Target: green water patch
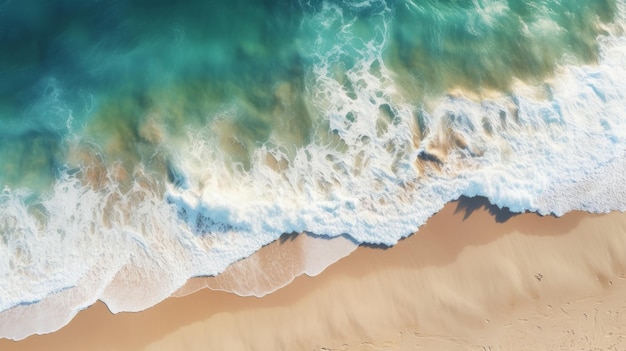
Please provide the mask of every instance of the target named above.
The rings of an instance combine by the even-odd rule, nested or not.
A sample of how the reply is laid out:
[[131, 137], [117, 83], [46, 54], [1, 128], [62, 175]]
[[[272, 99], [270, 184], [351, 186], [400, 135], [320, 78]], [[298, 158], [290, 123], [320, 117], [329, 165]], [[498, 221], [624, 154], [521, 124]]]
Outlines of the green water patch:
[[20, 135], [3, 135], [0, 138], [0, 161], [0, 185], [7, 186], [14, 188], [27, 188], [39, 194], [44, 193], [49, 190], [54, 181], [56, 174], [61, 168], [59, 161], [62, 153], [62, 147], [61, 142], [57, 135], [47, 132], [30, 132]]
[[[11, 119], [19, 119], [27, 121], [42, 120], [35, 114], [30, 113], [32, 105], [40, 105], [47, 97], [46, 91], [50, 81], [59, 82], [58, 89], [65, 90], [64, 98], [68, 108], [78, 112], [84, 101], [81, 91], [89, 90], [92, 85], [97, 83], [99, 77], [94, 67], [96, 52], [113, 52], [113, 45], [121, 36], [108, 29], [116, 27], [104, 4], [96, 1], [49, 1], [27, 0], [25, 1], [6, 1], [0, 10], [0, 74], [0, 121]], [[76, 112], [75, 117], [80, 117]]]
[[162, 149], [168, 138], [183, 138], [188, 131], [215, 126], [215, 136], [233, 162], [249, 168], [252, 149], [266, 142], [284, 143], [291, 150], [308, 142], [311, 123], [308, 108], [302, 97], [304, 89], [304, 70], [296, 39], [303, 13], [299, 3], [287, 0], [265, 1], [237, 0], [227, 1], [188, 1], [184, 3], [166, 0], [111, 2], [88, 0], [77, 3], [69, 0], [49, 1], [28, 0], [23, 2], [9, 1], [0, 10], [0, 51], [7, 54], [0, 56], [0, 123], [22, 131], [14, 134], [44, 131], [56, 133], [61, 137], [78, 134], [94, 145], [107, 164], [119, 162], [131, 170], [138, 163], [149, 163], [155, 153]]
[[389, 43], [385, 55], [385, 60], [403, 83], [419, 96], [438, 95], [456, 87], [477, 92], [486, 89], [508, 92], [515, 79], [533, 83], [541, 82], [552, 75], [559, 64], [565, 62], [579, 64], [595, 63], [598, 57], [598, 45], [596, 39], [602, 32], [600, 24], [613, 21], [616, 11], [616, 5], [614, 0], [533, 1], [507, 0], [479, 1], [406, 0], [398, 3], [395, 9]]
[[150, 159], [155, 150], [169, 148], [167, 141], [185, 139], [187, 133], [202, 129], [210, 129], [214, 135], [215, 146], [221, 149], [231, 162], [242, 164], [245, 169], [249, 169], [253, 150], [270, 141], [294, 153], [296, 148], [309, 142], [312, 122], [307, 105], [303, 98], [304, 83], [302, 70], [297, 62], [284, 65], [268, 74], [269, 68], [261, 69], [266, 74], [233, 76], [220, 79], [204, 77], [200, 74], [178, 78], [165, 84], [151, 86], [144, 90], [126, 90], [101, 99], [86, 129], [86, 137], [100, 145], [105, 156], [112, 161], [121, 161], [128, 166]]

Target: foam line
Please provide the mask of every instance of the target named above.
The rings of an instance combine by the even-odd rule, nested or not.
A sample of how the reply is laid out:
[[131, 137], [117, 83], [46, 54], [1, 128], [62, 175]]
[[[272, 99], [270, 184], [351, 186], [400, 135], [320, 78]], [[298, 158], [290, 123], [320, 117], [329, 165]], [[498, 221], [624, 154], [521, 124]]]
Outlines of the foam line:
[[[516, 212], [531, 211], [559, 214], [578, 209], [595, 213], [626, 209], [626, 185], [622, 180], [626, 167], [626, 38], [611, 26], [599, 40], [599, 63], [592, 65], [563, 64], [549, 84], [517, 84], [511, 91], [475, 100], [463, 92], [439, 96], [418, 107], [384, 59], [392, 11], [382, 1], [348, 3], [345, 7], [325, 3], [301, 25], [315, 29], [319, 36], [337, 34], [345, 45], [333, 45], [316, 50], [301, 43], [306, 65], [304, 97], [311, 112], [312, 134], [310, 142], [294, 150], [277, 136], [251, 150], [250, 167], [231, 164], [211, 131], [217, 126], [215, 120], [203, 128], [190, 127], [186, 136], [160, 143], [172, 160], [162, 175], [139, 167], [123, 182], [110, 167], [89, 181], [89, 172], [61, 172], [49, 194], [33, 204], [27, 191], [5, 187], [0, 194], [0, 315], [3, 321], [0, 336], [16, 339], [57, 329], [81, 309], [101, 298], [112, 312], [144, 310], [171, 295], [191, 277], [216, 275], [285, 234], [307, 232], [331, 238], [350, 238], [350, 242], [391, 245], [415, 231], [448, 202], [463, 196], [485, 196], [494, 204]], [[302, 273], [317, 274], [349, 245], [319, 261], [319, 248], [309, 248]], [[360, 25], [354, 16], [369, 10], [369, 36], [355, 37]], [[28, 320], [25, 316], [52, 310], [47, 321]], [[623, 2], [618, 3], [620, 10], [614, 28], [625, 24]], [[350, 57], [350, 65], [336, 66], [337, 59]], [[16, 315], [26, 323], [12, 326]]]

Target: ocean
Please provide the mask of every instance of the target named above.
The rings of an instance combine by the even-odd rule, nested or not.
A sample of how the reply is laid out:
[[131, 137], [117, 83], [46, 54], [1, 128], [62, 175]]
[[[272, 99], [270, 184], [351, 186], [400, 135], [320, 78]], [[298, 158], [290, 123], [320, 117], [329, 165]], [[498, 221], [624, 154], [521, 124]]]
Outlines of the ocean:
[[626, 209], [626, 5], [623, 0], [287, 0], [173, 1], [169, 0], [85, 1], [2, 0], [0, 8], [0, 316], [30, 315], [37, 309], [55, 312], [45, 320], [0, 322], [0, 336], [15, 339], [56, 330], [100, 298], [114, 312], [143, 310], [168, 297], [190, 278], [214, 275], [285, 234], [304, 233], [324, 238], [345, 238], [353, 244], [391, 245], [414, 232], [446, 203], [462, 197], [482, 196], [498, 207], [558, 216], [575, 209], [600, 213]]

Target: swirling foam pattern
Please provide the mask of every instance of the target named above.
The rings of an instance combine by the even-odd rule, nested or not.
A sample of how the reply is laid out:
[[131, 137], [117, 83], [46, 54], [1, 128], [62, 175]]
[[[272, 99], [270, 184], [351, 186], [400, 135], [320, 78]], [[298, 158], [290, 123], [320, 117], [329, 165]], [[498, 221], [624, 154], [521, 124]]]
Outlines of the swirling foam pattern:
[[[76, 313], [101, 298], [113, 312], [145, 310], [168, 296], [192, 277], [216, 274], [286, 233], [307, 232], [326, 237], [348, 236], [353, 242], [391, 245], [415, 231], [446, 203], [462, 196], [484, 196], [502, 208], [559, 215], [575, 209], [596, 212], [626, 209], [626, 69], [625, 5], [621, 0], [531, 1], [478, 0], [472, 1], [400, 0], [230, 1], [221, 5], [199, 0], [182, 6], [170, 1], [129, 1], [124, 3], [8, 1], [0, 4], [0, 68], [0, 183], [0, 335], [15, 339], [58, 329]], [[38, 311], [53, 315], [39, 321]]]

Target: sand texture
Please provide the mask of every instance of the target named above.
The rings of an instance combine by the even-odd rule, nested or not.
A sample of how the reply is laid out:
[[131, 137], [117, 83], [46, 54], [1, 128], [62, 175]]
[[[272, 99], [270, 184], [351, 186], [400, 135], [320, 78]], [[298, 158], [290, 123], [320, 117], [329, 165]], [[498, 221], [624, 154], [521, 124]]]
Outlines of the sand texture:
[[[99, 303], [82, 312], [67, 326], [56, 333], [31, 337], [19, 342], [0, 340], [0, 350], [368, 350], [626, 350], [626, 215], [621, 213], [601, 215], [573, 212], [560, 218], [542, 217], [532, 213], [517, 215], [491, 207], [482, 199], [464, 199], [449, 204], [415, 234], [391, 248], [361, 247], [315, 277], [301, 276], [280, 290], [260, 298], [204, 289], [187, 296], [171, 298], [146, 311], [111, 315], [103, 304]], [[265, 274], [279, 281], [290, 281], [284, 277], [303, 270], [302, 247], [294, 249], [299, 240], [288, 240], [268, 246], [249, 259], [262, 268], [256, 274]], [[232, 276], [193, 281], [181, 293], [192, 291], [203, 284], [217, 289], [227, 287]], [[295, 266], [280, 273], [268, 272], [290, 262]], [[270, 251], [281, 247], [290, 253]], [[283, 258], [277, 261], [268, 260], [272, 255]]]

